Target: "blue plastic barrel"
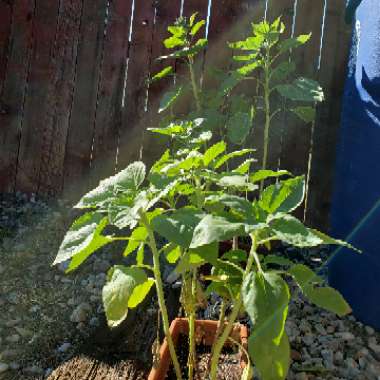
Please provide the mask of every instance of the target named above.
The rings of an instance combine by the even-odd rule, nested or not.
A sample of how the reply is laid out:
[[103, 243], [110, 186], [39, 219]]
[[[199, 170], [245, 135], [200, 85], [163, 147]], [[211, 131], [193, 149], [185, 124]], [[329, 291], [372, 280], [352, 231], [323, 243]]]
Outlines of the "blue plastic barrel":
[[332, 206], [332, 235], [347, 240], [364, 252], [361, 256], [346, 249], [339, 250], [329, 264], [329, 283], [342, 293], [352, 307], [354, 315], [363, 322], [380, 330], [380, 0], [363, 0], [357, 9], [353, 27], [354, 32], [343, 104], [343, 111], [337, 156], [334, 196]]

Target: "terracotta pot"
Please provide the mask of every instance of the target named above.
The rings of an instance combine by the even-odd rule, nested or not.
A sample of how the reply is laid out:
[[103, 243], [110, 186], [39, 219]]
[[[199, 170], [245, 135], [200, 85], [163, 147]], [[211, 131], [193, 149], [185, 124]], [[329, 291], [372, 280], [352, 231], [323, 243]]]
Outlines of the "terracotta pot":
[[[209, 320], [195, 320], [195, 331], [197, 344], [202, 344], [210, 347], [214, 341], [218, 326], [218, 322]], [[170, 353], [166, 338], [165, 338], [160, 350], [160, 355], [159, 366], [152, 369], [147, 380], [164, 380], [170, 367], [171, 361]], [[170, 332], [175, 346], [176, 345], [180, 335], [188, 335], [189, 331], [188, 318], [177, 318], [171, 322]], [[244, 348], [247, 349], [248, 333], [248, 328], [240, 323], [236, 323], [230, 335], [232, 339], [241, 343]], [[243, 369], [247, 363], [247, 359], [244, 353], [241, 354], [241, 365]], [[231, 345], [231, 342], [226, 342], [226, 345]]]

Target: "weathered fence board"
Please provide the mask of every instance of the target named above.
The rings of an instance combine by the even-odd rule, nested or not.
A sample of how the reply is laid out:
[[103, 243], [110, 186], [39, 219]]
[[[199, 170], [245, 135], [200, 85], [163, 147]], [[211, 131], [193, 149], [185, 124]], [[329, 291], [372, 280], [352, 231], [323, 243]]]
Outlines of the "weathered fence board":
[[128, 38], [130, 27], [132, 4], [132, 0], [116, 0], [111, 2], [108, 12], [107, 27], [104, 46], [104, 53], [96, 113], [95, 129], [93, 143], [91, 167], [91, 184], [93, 185], [97, 183], [99, 179], [114, 173], [115, 167], [115, 159], [117, 151], [118, 137], [121, 119], [121, 106], [128, 50]]
[[94, 133], [95, 113], [98, 100], [98, 89], [99, 85], [102, 60], [105, 53], [103, 49], [105, 25], [108, 0], [84, 0], [79, 44], [78, 49], [76, 83], [71, 114], [71, 119], [66, 148], [64, 170], [64, 189], [67, 196], [77, 196], [85, 191], [87, 186], [87, 179], [92, 147], [92, 137]]
[[[333, 164], [336, 132], [339, 126], [339, 105], [343, 86], [349, 36], [343, 20], [345, 0], [152, 0], [144, 1], [122, 0], [17, 0], [10, 3], [0, 0], [0, 191], [23, 191], [69, 195], [75, 198], [103, 178], [141, 157], [149, 163], [161, 150], [163, 144], [146, 132], [146, 128], [158, 124], [157, 106], [161, 94], [173, 85], [173, 78], [167, 78], [162, 82], [151, 84], [148, 80], [168, 63], [155, 59], [166, 52], [161, 42], [167, 34], [167, 27], [182, 13], [188, 17], [195, 12], [208, 21], [207, 26], [209, 44], [206, 53], [197, 61], [201, 70], [204, 62], [227, 71], [230, 67], [231, 51], [224, 42], [240, 39], [247, 35], [250, 21], [257, 22], [265, 18], [270, 21], [281, 15], [287, 27], [287, 35], [313, 32], [312, 41], [304, 48], [293, 52], [300, 74], [318, 79], [326, 90], [326, 102], [317, 108], [318, 115], [315, 123], [306, 126], [291, 116], [278, 115], [271, 128], [268, 166], [272, 168], [285, 168], [297, 174], [306, 173], [308, 181], [307, 212], [300, 211], [307, 220], [319, 226], [327, 223], [333, 172]], [[263, 125], [256, 119], [250, 144], [257, 148], [258, 167], [262, 159]], [[214, 82], [204, 70], [204, 86]], [[251, 82], [242, 86], [254, 95], [255, 89]], [[176, 70], [180, 77], [186, 68], [176, 62]]]
[[3, 101], [9, 109], [7, 113], [1, 115], [0, 142], [1, 149], [0, 182], [0, 191], [14, 191], [18, 157], [19, 144], [21, 132], [24, 108], [24, 101], [29, 67], [30, 53], [33, 33], [32, 32], [33, 22], [34, 2], [27, 0], [21, 0], [13, 3], [12, 16], [12, 27], [6, 76], [3, 88]]
[[30, 66], [30, 71], [27, 80], [27, 90], [25, 96], [25, 102], [20, 143], [18, 157], [18, 164], [16, 182], [16, 188], [21, 188], [25, 191], [32, 192], [37, 192], [40, 170], [41, 156], [43, 152], [42, 137], [45, 127], [43, 122], [45, 113], [52, 70], [54, 70], [52, 63], [52, 55], [51, 55], [55, 40], [59, 2], [58, 0], [52, 0], [50, 3], [37, 1], [35, 11], [33, 25], [33, 43]]

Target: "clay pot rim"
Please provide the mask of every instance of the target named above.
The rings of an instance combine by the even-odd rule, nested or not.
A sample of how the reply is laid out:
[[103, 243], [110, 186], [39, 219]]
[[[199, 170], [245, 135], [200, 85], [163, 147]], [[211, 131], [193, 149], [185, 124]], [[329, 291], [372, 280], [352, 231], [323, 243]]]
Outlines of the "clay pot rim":
[[[171, 361], [170, 353], [166, 338], [165, 338], [160, 348], [160, 362], [157, 368], [152, 367], [152, 368], [149, 374], [148, 380], [164, 380], [167, 373], [170, 367]], [[188, 318], [177, 318], [172, 321], [170, 328], [170, 333], [174, 343], [176, 345], [181, 334], [188, 334]], [[219, 324], [219, 321], [209, 320], [195, 320], [195, 329], [202, 329], [205, 333], [205, 345], [210, 337], [209, 333], [214, 336]], [[247, 349], [248, 343], [248, 329], [246, 325], [239, 323], [235, 323], [234, 326], [233, 332], [238, 333], [238, 339], [244, 348]], [[242, 354], [241, 365], [244, 369], [247, 363], [247, 358]]]

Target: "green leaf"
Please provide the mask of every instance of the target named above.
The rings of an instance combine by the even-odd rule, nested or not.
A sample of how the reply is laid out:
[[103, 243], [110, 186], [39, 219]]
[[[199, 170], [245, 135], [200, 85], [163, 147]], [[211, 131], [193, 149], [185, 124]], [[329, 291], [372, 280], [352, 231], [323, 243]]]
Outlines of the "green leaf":
[[251, 114], [242, 112], [235, 113], [228, 119], [226, 129], [227, 127], [227, 136], [230, 141], [235, 144], [242, 144], [247, 137], [251, 129], [252, 125], [252, 118]]
[[241, 150], [232, 152], [224, 155], [218, 159], [214, 166], [215, 169], [217, 169], [230, 160], [236, 157], [238, 157], [246, 155], [255, 151], [254, 149], [243, 149]]
[[314, 247], [326, 244], [331, 244], [345, 246], [349, 248], [354, 249], [351, 245], [343, 241], [332, 238], [318, 231], [306, 227], [296, 218], [290, 215], [280, 215], [280, 217], [275, 217], [270, 223], [270, 227], [276, 237], [280, 240], [297, 247]]
[[292, 174], [285, 170], [274, 171], [270, 170], [258, 170], [250, 176], [250, 179], [253, 183], [268, 179], [269, 178], [275, 178], [287, 175], [291, 175]]
[[299, 118], [307, 123], [313, 122], [315, 120], [316, 112], [315, 108], [314, 107], [306, 106], [298, 106], [300, 107], [292, 108], [291, 111], [292, 112], [298, 116]]
[[243, 66], [236, 70], [241, 75], [246, 76], [250, 74], [255, 70], [260, 67], [261, 67], [261, 61], [257, 60], [255, 60], [255, 61]]
[[178, 88], [168, 92], [164, 94], [163, 98], [161, 99], [160, 106], [158, 112], [159, 113], [161, 113], [170, 107], [178, 98], [181, 95], [183, 88], [182, 86], [178, 87]]
[[222, 187], [231, 188], [237, 188], [252, 191], [258, 189], [258, 186], [251, 183], [248, 176], [240, 175], [225, 175], [221, 177], [220, 178], [218, 182], [217, 181], [218, 186]]
[[144, 265], [145, 251], [145, 244], [146, 243], [142, 242], [139, 247], [137, 251], [136, 258], [136, 262], [137, 266], [142, 266]]
[[[288, 310], [288, 305], [290, 298], [290, 293], [286, 282], [278, 275], [274, 273], [263, 273], [251, 272], [246, 278], [242, 287], [242, 294], [244, 306], [254, 325], [254, 331], [251, 333], [252, 339], [262, 336], [266, 340], [272, 341], [278, 345], [284, 333], [284, 328]], [[253, 361], [256, 358], [252, 357]]]
[[312, 34], [310, 33], [311, 34], [299, 35], [298, 37], [294, 38], [290, 38], [283, 41], [279, 44], [279, 48], [278, 49], [280, 53], [282, 53], [298, 47], [303, 45], [306, 43], [310, 40]]
[[177, 262], [181, 256], [181, 250], [179, 246], [175, 246], [174, 248], [167, 252], [165, 252], [166, 256], [166, 260], [171, 264], [173, 264]]
[[238, 196], [226, 194], [222, 194], [220, 195], [213, 195], [206, 197], [205, 202], [207, 204], [213, 204], [217, 203], [234, 210], [241, 214], [246, 218], [249, 218], [253, 212], [253, 208], [251, 203], [244, 198]]
[[145, 282], [135, 287], [128, 301], [128, 308], [132, 309], [133, 308], [137, 307], [146, 297], [149, 293], [152, 287], [155, 283], [155, 280], [152, 278], [148, 278]]
[[280, 82], [286, 79], [291, 74], [296, 70], [296, 66], [294, 62], [292, 61], [286, 61], [282, 62], [272, 70], [272, 72], [270, 75], [271, 80], [276, 82]]
[[[108, 274], [108, 280], [103, 288], [102, 295], [103, 303], [109, 327], [116, 327], [127, 317], [128, 311], [129, 301], [136, 287], [143, 284], [148, 281], [148, 279], [144, 271], [138, 268], [129, 268], [120, 265], [112, 267]], [[138, 300], [143, 300], [136, 294], [131, 302], [132, 306], [136, 306]]]
[[110, 203], [115, 196], [117, 191], [136, 191], [144, 181], [146, 172], [146, 168], [144, 163], [138, 161], [131, 164], [125, 169], [119, 172], [119, 173], [100, 182], [99, 186], [94, 189], [82, 197], [82, 198], [75, 207], [78, 208], [90, 208], [101, 207]]
[[207, 39], [203, 38], [197, 41], [193, 46], [189, 47], [184, 47], [183, 49], [179, 50], [176, 51], [171, 54], [164, 56], [158, 58], [162, 60], [166, 59], [170, 59], [184, 57], [193, 57], [201, 51], [207, 46]]
[[85, 214], [76, 220], [66, 234], [59, 248], [57, 256], [53, 264], [54, 265], [64, 262], [71, 259], [67, 272], [69, 272], [75, 269], [82, 263], [93, 253], [98, 249], [111, 242], [111, 238], [106, 236], [102, 236], [101, 233], [108, 224], [108, 219], [104, 217], [100, 214], [95, 212], [90, 212]]
[[233, 173], [237, 173], [242, 175], [246, 174], [250, 171], [252, 163], [257, 162], [257, 160], [252, 158], [246, 160], [235, 169], [233, 169]]
[[236, 264], [238, 264], [242, 262], [246, 262], [247, 260], [247, 252], [243, 250], [239, 249], [237, 250], [231, 250], [225, 253], [222, 257], [222, 259], [231, 261], [232, 262]]
[[267, 187], [265, 189], [261, 194], [259, 202], [260, 207], [269, 213], [280, 212], [286, 213], [294, 210], [303, 202], [305, 193], [305, 181], [303, 175], [298, 177], [292, 178]]
[[178, 36], [172, 36], [164, 40], [164, 45], [167, 49], [171, 49], [180, 46], [184, 46], [185, 44], [185, 40], [182, 38]]
[[198, 14], [198, 12], [193, 13], [190, 17], [189, 22], [190, 27], [192, 27], [193, 26], [195, 21]]
[[216, 158], [226, 150], [226, 143], [223, 141], [221, 141], [217, 143], [208, 148], [204, 154], [204, 159], [203, 157], [204, 165], [207, 166]]
[[153, 76], [151, 80], [152, 82], [155, 81], [156, 81], [165, 77], [172, 73], [173, 73], [173, 68], [172, 66], [168, 66], [166, 67], [158, 73]]
[[149, 128], [147, 129], [155, 133], [157, 133], [163, 135], [174, 137], [174, 136], [183, 134], [185, 131], [185, 129], [183, 125], [175, 123], [172, 123], [167, 126], [163, 128]]
[[289, 266], [293, 265], [293, 263], [292, 261], [280, 256], [270, 254], [270, 255], [265, 256], [263, 263], [267, 265], [269, 264], [273, 264], [281, 266]]
[[274, 88], [279, 92], [281, 96], [294, 101], [313, 102], [321, 102], [324, 100], [324, 96], [323, 91], [318, 82], [302, 77], [295, 80], [292, 84], [288, 84], [278, 85]]
[[190, 34], [193, 36], [195, 36], [198, 32], [206, 23], [206, 21], [204, 20], [202, 20], [198, 22], [191, 28]]
[[311, 269], [304, 265], [299, 264], [294, 266], [289, 270], [289, 274], [293, 276], [307, 298], [313, 303], [336, 314], [341, 317], [351, 312], [351, 309], [340, 293], [331, 287], [322, 287], [319, 285], [322, 281]]
[[129, 238], [128, 244], [123, 254], [125, 257], [136, 250], [140, 245], [141, 243], [145, 242], [146, 239], [148, 235], [148, 232], [145, 227], [139, 227], [135, 229], [134, 229], [130, 237]]
[[244, 224], [240, 223], [232, 223], [225, 218], [217, 216], [210, 215], [206, 215], [199, 223], [195, 228], [192, 239], [190, 244], [190, 248], [196, 248], [205, 245], [230, 239], [235, 236], [245, 235]]
[[251, 336], [248, 340], [248, 350], [253, 362], [260, 374], [262, 380], [285, 380], [287, 376], [290, 365], [290, 349], [289, 340], [286, 333], [284, 332], [278, 345], [267, 339], [263, 336], [259, 336], [255, 337]]
[[228, 44], [230, 48], [234, 49], [238, 49], [246, 51], [256, 51], [260, 50], [261, 47], [264, 42], [264, 36], [260, 35], [256, 35], [258, 36], [251, 36], [244, 40], [231, 43]]
[[170, 25], [172, 26], [168, 26], [168, 30], [172, 35], [177, 37], [181, 37], [185, 36], [186, 32], [186, 28], [185, 30], [184, 26], [178, 25]]
[[177, 210], [169, 214], [162, 214], [153, 219], [152, 224], [154, 230], [163, 237], [167, 239], [168, 241], [185, 248], [189, 247], [192, 240], [194, 230], [205, 214], [194, 208], [186, 207]]

